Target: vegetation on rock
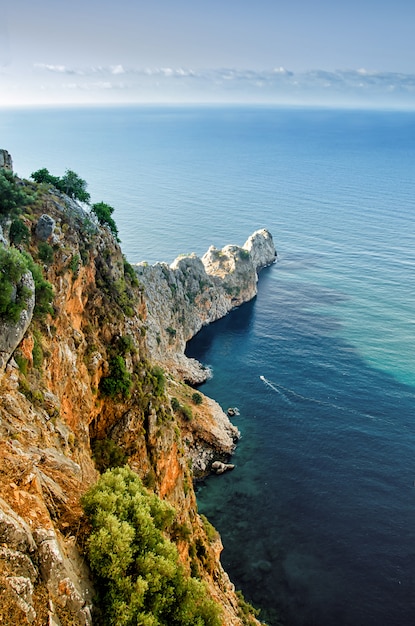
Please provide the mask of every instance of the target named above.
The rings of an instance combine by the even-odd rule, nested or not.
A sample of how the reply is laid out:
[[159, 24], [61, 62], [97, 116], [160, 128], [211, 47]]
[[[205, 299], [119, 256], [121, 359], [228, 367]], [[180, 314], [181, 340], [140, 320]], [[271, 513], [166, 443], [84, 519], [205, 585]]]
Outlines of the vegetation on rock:
[[119, 396], [123, 397], [125, 399], [130, 396], [132, 381], [131, 374], [128, 372], [124, 358], [120, 355], [116, 355], [109, 360], [109, 375], [101, 380], [100, 385], [100, 389], [103, 394], [112, 398]]
[[85, 495], [82, 500], [85, 511], [92, 525], [92, 531], [88, 541], [88, 552], [91, 567], [98, 577], [98, 591], [100, 598], [98, 606], [102, 607], [101, 621], [109, 626], [132, 626], [138, 624], [145, 626], [221, 626], [219, 606], [210, 598], [204, 583], [189, 576], [180, 563], [177, 548], [165, 535], [166, 529], [172, 525], [175, 515], [174, 509], [144, 488], [138, 476], [128, 466], [107, 471]]
[[67, 169], [63, 177], [57, 177], [50, 174], [46, 167], [32, 173], [31, 178], [40, 184], [42, 183], [46, 183], [51, 185], [71, 198], [87, 203], [90, 201], [90, 194], [86, 191], [87, 185], [86, 181], [79, 177], [74, 171]]
[[108, 226], [108, 227], [116, 239], [118, 240], [118, 230], [114, 220], [111, 216], [114, 211], [114, 208], [107, 204], [103, 202], [99, 202], [92, 205], [91, 210], [96, 216], [100, 225]]
[[18, 322], [21, 313], [26, 306], [31, 293], [28, 289], [21, 285], [20, 282], [23, 276], [28, 270], [28, 263], [26, 258], [18, 250], [13, 248], [7, 249], [0, 246], [0, 318], [13, 322]]
[[13, 216], [20, 213], [22, 207], [33, 201], [33, 196], [29, 194], [25, 187], [21, 184], [15, 175], [10, 170], [0, 169], [0, 215], [11, 215]]

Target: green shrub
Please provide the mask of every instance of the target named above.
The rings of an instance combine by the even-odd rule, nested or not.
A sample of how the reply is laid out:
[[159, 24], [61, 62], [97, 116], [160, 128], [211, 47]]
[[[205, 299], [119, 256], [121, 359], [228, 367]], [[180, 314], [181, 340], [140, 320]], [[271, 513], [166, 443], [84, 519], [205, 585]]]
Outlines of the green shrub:
[[43, 363], [44, 355], [41, 343], [41, 334], [38, 332], [34, 332], [33, 335], [34, 343], [32, 351], [33, 362], [33, 366], [38, 369], [40, 369]]
[[15, 352], [14, 357], [19, 368], [19, 371], [25, 376], [27, 376], [28, 370], [28, 359], [24, 358], [22, 354]]
[[194, 404], [198, 405], [202, 404], [203, 400], [203, 398], [201, 394], [197, 392], [194, 392], [192, 395], [192, 400]]
[[12, 221], [10, 228], [9, 234], [10, 242], [15, 245], [18, 245], [22, 243], [28, 243], [30, 236], [30, 232], [28, 228], [24, 222], [17, 218]]
[[47, 314], [51, 314], [54, 312], [51, 304], [53, 299], [53, 287], [43, 276], [42, 270], [39, 265], [35, 263], [33, 259], [29, 253], [23, 251], [23, 255], [27, 263], [28, 268], [31, 272], [35, 283], [35, 301], [34, 318], [43, 319]]
[[78, 254], [74, 254], [76, 255], [73, 255], [70, 261], [68, 266], [69, 270], [73, 273], [74, 276], [77, 276], [79, 271], [80, 262], [80, 258]]
[[43, 183], [50, 184], [58, 188], [60, 178], [50, 174], [47, 168], [43, 168], [36, 171], [31, 174], [31, 178], [40, 184]]
[[131, 376], [126, 367], [125, 361], [123, 357], [118, 355], [111, 358], [109, 362], [109, 375], [100, 381], [100, 389], [103, 394], [112, 398], [114, 398], [119, 395], [126, 399], [130, 396], [132, 381]]
[[34, 199], [26, 190], [12, 172], [4, 169], [0, 169], [0, 215], [18, 215], [21, 211], [22, 207], [26, 205]]
[[67, 169], [63, 177], [58, 180], [58, 188], [72, 198], [87, 203], [90, 201], [90, 194], [86, 190], [87, 185], [86, 181], [80, 178], [74, 171]]
[[88, 550], [90, 565], [97, 577], [98, 602], [102, 609], [107, 626], [221, 626], [219, 606], [209, 598], [205, 584], [187, 575], [179, 559], [177, 548], [166, 538], [164, 531], [172, 524], [175, 514], [172, 507], [145, 489], [137, 475], [127, 467], [107, 471], [82, 499], [85, 512], [92, 525], [92, 532], [88, 540]]
[[260, 610], [253, 607], [244, 597], [241, 591], [235, 591], [238, 599], [238, 615], [242, 621], [245, 626], [255, 626], [256, 622], [253, 616], [259, 616]]
[[190, 421], [191, 421], [193, 417], [192, 408], [185, 404], [181, 406], [181, 411], [183, 416], [185, 420]]
[[127, 460], [127, 456], [123, 450], [111, 439], [106, 438], [99, 440], [95, 440], [92, 444], [93, 457], [97, 468], [100, 473], [105, 472], [107, 469], [124, 466]]
[[128, 335], [118, 337], [117, 348], [120, 354], [124, 356], [128, 354], [132, 354], [136, 353], [136, 349], [134, 341], [132, 337]]
[[151, 371], [154, 389], [154, 396], [159, 397], [163, 395], [165, 387], [165, 376], [163, 370], [158, 366], [154, 366]]
[[54, 253], [52, 246], [46, 242], [41, 241], [38, 246], [38, 250], [39, 258], [43, 263], [49, 264], [53, 263]]
[[126, 278], [127, 276], [130, 281], [131, 285], [138, 287], [139, 283], [138, 278], [136, 272], [131, 264], [127, 261], [125, 257], [123, 255], [124, 271], [124, 275]]
[[170, 343], [172, 342], [176, 335], [176, 329], [171, 327], [172, 326], [167, 326], [166, 330], [169, 335], [169, 339]]
[[250, 258], [250, 254], [249, 251], [243, 248], [241, 248], [239, 252], [239, 255], [242, 260], [247, 260]]
[[99, 224], [107, 226], [116, 239], [118, 240], [118, 230], [114, 220], [111, 216], [114, 211], [114, 208], [107, 204], [103, 202], [99, 202], [92, 205], [91, 210], [96, 216], [98, 220]]
[[28, 264], [25, 256], [17, 250], [13, 248], [5, 248], [0, 245], [0, 318], [13, 322], [18, 322], [21, 313], [26, 306], [31, 292], [26, 288], [20, 284], [21, 279], [28, 270]]
[[134, 315], [135, 311], [132, 305], [131, 294], [127, 290], [127, 286], [124, 278], [120, 278], [113, 282], [109, 288], [118, 304], [126, 315], [130, 317]]
[[208, 540], [211, 542], [215, 541], [218, 537], [219, 535], [217, 531], [214, 527], [209, 521], [206, 517], [205, 515], [201, 514], [200, 516], [203, 523], [203, 526], [207, 536]]
[[171, 406], [172, 410], [176, 412], [180, 410], [181, 406], [180, 403], [176, 397], [172, 397], [171, 400]]

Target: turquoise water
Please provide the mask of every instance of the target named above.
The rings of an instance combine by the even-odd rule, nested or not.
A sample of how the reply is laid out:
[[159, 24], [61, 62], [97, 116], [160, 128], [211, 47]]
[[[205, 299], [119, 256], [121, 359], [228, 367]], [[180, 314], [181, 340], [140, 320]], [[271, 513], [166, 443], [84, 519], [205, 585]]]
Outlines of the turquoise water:
[[263, 607], [263, 617], [272, 625], [277, 612], [289, 625], [412, 625], [415, 607], [415, 428], [414, 424], [415, 366], [414, 209], [415, 113], [251, 108], [159, 108], [0, 112], [1, 146], [11, 151], [17, 173], [26, 176], [43, 165], [58, 176], [69, 167], [88, 181], [93, 201], [103, 200], [113, 205], [123, 247], [129, 261], [171, 261], [182, 252], [204, 253], [209, 245], [242, 244], [252, 231], [265, 226], [273, 233], [279, 262], [262, 272], [257, 298], [198, 335], [188, 351], [213, 367], [214, 376], [202, 389], [225, 406], [240, 406], [238, 423], [243, 435], [235, 456], [236, 470], [198, 485], [198, 504], [220, 530], [225, 545], [222, 562], [248, 599]]

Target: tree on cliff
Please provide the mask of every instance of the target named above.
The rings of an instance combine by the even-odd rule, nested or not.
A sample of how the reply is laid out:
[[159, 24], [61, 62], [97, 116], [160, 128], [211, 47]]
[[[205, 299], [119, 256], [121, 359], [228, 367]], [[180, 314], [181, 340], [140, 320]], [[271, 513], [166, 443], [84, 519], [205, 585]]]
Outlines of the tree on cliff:
[[60, 180], [59, 184], [59, 188], [70, 197], [86, 203], [90, 202], [90, 194], [86, 190], [87, 185], [86, 181], [80, 178], [74, 171], [70, 170], [66, 170], [65, 174]]
[[90, 194], [86, 191], [87, 185], [86, 181], [79, 177], [74, 171], [67, 169], [63, 177], [57, 177], [51, 174], [50, 173], [47, 168], [41, 168], [31, 174], [31, 178], [38, 183], [45, 183], [50, 184], [70, 197], [86, 203], [90, 202]]
[[47, 168], [41, 168], [31, 174], [31, 178], [36, 182], [40, 184], [41, 183], [45, 183], [50, 184], [58, 188], [60, 178], [52, 175]]
[[116, 239], [118, 240], [118, 230], [114, 220], [111, 216], [114, 211], [114, 208], [107, 204], [103, 202], [99, 202], [92, 205], [91, 210], [96, 216], [98, 220], [99, 224], [107, 226], [110, 230]]

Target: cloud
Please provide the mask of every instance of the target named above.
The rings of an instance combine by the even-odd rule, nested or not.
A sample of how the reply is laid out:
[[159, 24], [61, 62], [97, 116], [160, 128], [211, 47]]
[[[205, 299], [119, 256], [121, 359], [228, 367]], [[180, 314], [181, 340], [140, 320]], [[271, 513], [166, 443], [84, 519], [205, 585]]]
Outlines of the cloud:
[[123, 66], [121, 65], [117, 65], [113, 66], [110, 66], [110, 70], [113, 75], [125, 74], [126, 72]]
[[[70, 66], [52, 63], [36, 63], [34, 67], [37, 73], [43, 73], [49, 90], [56, 89], [84, 92], [96, 92], [98, 98], [111, 91], [128, 93], [131, 102], [142, 101], [217, 101], [303, 103], [362, 103], [366, 104], [401, 103], [414, 108], [413, 99], [415, 92], [415, 74], [408, 74], [372, 71], [364, 68], [329, 71], [318, 69], [305, 72], [293, 72], [279, 65], [267, 70], [236, 68], [213, 68], [197, 69], [167, 66], [159, 67], [131, 67], [116, 63], [100, 66]], [[61, 82], [61, 76], [75, 76], [76, 80], [65, 83]]]
[[81, 74], [83, 73], [79, 70], [62, 65], [51, 64], [41, 63], [35, 63], [34, 65], [35, 69], [53, 73], [64, 74], [74, 75], [75, 74]]

